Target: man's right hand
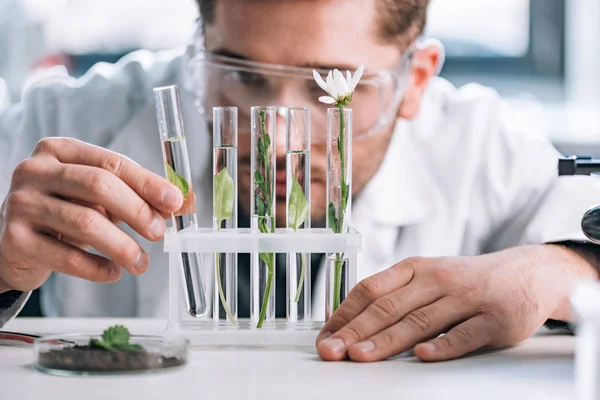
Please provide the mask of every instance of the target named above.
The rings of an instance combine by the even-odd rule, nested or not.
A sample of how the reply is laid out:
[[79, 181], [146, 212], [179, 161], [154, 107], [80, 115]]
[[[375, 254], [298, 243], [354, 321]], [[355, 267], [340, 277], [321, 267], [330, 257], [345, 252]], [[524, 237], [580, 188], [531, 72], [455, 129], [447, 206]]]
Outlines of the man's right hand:
[[[135, 275], [142, 273], [149, 267], [148, 254], [128, 235], [116, 225], [124, 221], [142, 236], [152, 241], [158, 241], [163, 237], [166, 227], [163, 215], [175, 212], [182, 207], [183, 197], [180, 191], [165, 179], [145, 169], [128, 159], [113, 152], [72, 139], [62, 138], [47, 138], [39, 142], [31, 157], [19, 164], [13, 175], [10, 190], [0, 210], [0, 293], [10, 290], [28, 291], [40, 287], [54, 271], [97, 282], [114, 282], [120, 279], [123, 268]], [[106, 255], [109, 259], [84, 251], [91, 246]]]

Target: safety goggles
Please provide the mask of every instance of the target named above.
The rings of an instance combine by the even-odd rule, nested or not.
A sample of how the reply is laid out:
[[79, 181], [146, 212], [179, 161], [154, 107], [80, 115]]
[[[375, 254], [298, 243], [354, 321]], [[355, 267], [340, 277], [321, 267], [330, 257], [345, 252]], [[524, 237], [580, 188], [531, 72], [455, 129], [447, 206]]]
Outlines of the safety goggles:
[[[327, 109], [332, 106], [318, 102], [318, 97], [326, 95], [313, 79], [313, 69], [243, 60], [212, 53], [200, 49], [187, 60], [187, 88], [196, 94], [198, 108], [208, 121], [212, 121], [212, 107], [227, 106], [237, 106], [239, 111], [239, 134], [248, 134], [250, 126], [250, 110], [252, 106], [261, 105], [277, 107], [280, 115], [285, 116], [286, 107], [309, 106], [311, 110], [311, 134], [313, 142], [326, 142]], [[353, 131], [354, 139], [367, 137], [390, 125], [395, 119], [407, 85], [411, 70], [412, 57], [415, 46], [411, 46], [404, 54], [395, 69], [382, 71], [365, 71], [361, 80], [355, 90], [350, 108], [353, 108]], [[325, 78], [329, 70], [316, 70]]]

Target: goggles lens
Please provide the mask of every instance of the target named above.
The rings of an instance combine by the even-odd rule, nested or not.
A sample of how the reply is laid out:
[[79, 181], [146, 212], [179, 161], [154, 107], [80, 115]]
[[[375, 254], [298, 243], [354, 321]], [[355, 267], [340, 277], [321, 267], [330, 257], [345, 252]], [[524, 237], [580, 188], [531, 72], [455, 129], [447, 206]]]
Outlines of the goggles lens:
[[[327, 94], [316, 84], [312, 75], [312, 69], [260, 63], [227, 57], [205, 52], [201, 52], [189, 61], [191, 82], [189, 86], [199, 98], [201, 109], [209, 120], [212, 116], [212, 107], [235, 106], [239, 108], [239, 134], [249, 134], [251, 106], [260, 105], [284, 107], [310, 106], [311, 110], [311, 140], [321, 142], [326, 141], [326, 132], [327, 110], [331, 105], [320, 103], [318, 98]], [[354, 138], [371, 135], [394, 120], [399, 106], [410, 71], [410, 52], [407, 51], [396, 71], [365, 72], [354, 93], [352, 102], [350, 106], [353, 110], [353, 126]], [[324, 79], [328, 71], [319, 70]]]

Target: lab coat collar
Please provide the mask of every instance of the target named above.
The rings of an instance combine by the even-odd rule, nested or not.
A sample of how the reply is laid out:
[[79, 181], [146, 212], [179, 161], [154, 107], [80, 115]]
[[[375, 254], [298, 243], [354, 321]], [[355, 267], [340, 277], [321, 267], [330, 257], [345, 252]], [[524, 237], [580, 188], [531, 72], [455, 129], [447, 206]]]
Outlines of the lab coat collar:
[[435, 186], [435, 181], [425, 160], [422, 156], [423, 151], [417, 151], [419, 138], [410, 121], [398, 119], [389, 148], [382, 164], [377, 172], [356, 199], [353, 211], [353, 218], [357, 226], [366, 223], [384, 227], [398, 227], [417, 224], [431, 217], [435, 212], [438, 190]]

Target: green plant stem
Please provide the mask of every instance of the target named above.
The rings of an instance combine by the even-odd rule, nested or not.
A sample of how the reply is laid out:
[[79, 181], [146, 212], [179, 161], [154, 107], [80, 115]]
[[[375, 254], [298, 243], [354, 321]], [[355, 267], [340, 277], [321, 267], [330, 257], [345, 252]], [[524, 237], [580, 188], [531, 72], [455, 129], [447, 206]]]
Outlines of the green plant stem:
[[[266, 286], [258, 322], [257, 323], [257, 328], [262, 328], [266, 316], [266, 312], [269, 305], [269, 298], [271, 290], [275, 266], [274, 265], [274, 255], [267, 253], [261, 253], [260, 257], [267, 266], [268, 274]], [[264, 218], [270, 217], [271, 221], [270, 229], [271, 233], [275, 233], [275, 223], [274, 218], [269, 214], [272, 207], [271, 179], [269, 171], [269, 153], [267, 148], [266, 154], [263, 154], [263, 158], [265, 166], [265, 183], [268, 193], [264, 193], [266, 198], [265, 201], [265, 213]], [[263, 140], [267, 136], [264, 112], [260, 112], [261, 126]], [[266, 225], [266, 219], [261, 222], [259, 220], [259, 230], [263, 233], [269, 233], [269, 229]]]
[[[220, 253], [216, 253], [215, 266], [216, 267], [215, 271], [218, 287], [220, 300], [227, 315], [233, 324], [238, 324], [230, 309], [227, 303], [225, 298], [221, 280], [220, 273]], [[220, 232], [220, 223], [216, 230]]]
[[296, 296], [294, 300], [295, 303], [299, 302], [300, 297], [303, 286], [305, 274], [306, 264], [305, 255], [303, 252], [301, 255], [301, 272], [300, 279], [298, 284]]
[[257, 327], [258, 329], [262, 328], [264, 321], [266, 317], [266, 311], [268, 306], [269, 300], [272, 284], [274, 272], [274, 259], [273, 254], [267, 254], [263, 253], [263, 255], [268, 261], [264, 262], [267, 264], [268, 274], [266, 286], [265, 291], [263, 295], [263, 300], [258, 322]]
[[[342, 233], [344, 222], [345, 208], [347, 205], [347, 200], [344, 195], [344, 189], [346, 185], [345, 178], [345, 154], [344, 139], [345, 123], [344, 110], [343, 106], [338, 106], [340, 113], [340, 134], [338, 138], [338, 148], [340, 155], [340, 168], [341, 178], [340, 176], [342, 190], [339, 216], [338, 233]], [[341, 289], [341, 280], [344, 254], [337, 252], [334, 270], [334, 289], [332, 311], [334, 312], [340, 307]], [[346, 195], [348, 195], [348, 189], [346, 189]]]

